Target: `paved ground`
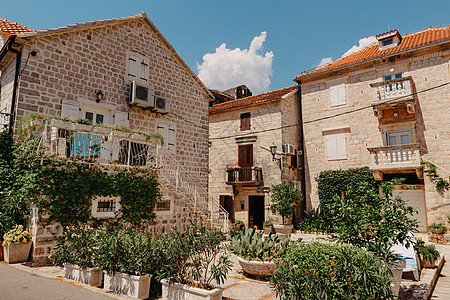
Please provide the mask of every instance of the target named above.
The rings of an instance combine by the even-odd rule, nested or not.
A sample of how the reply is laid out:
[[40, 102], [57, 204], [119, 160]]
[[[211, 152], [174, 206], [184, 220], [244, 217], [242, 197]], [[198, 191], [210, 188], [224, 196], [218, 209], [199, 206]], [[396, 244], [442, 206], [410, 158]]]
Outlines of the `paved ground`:
[[111, 298], [83, 288], [79, 285], [77, 286], [65, 283], [61, 281], [48, 278], [32, 273], [24, 271], [2, 263], [0, 263], [0, 299], [29, 300], [35, 299], [58, 300], [66, 299], [83, 300], [87, 299], [98, 300], [111, 300]]
[[[0, 299], [7, 299], [101, 299], [117, 299], [128, 300], [133, 298], [110, 293], [98, 288], [92, 287], [63, 278], [63, 268], [55, 266], [32, 268], [20, 264], [8, 265], [0, 263]], [[231, 300], [239, 299], [246, 300], [277, 300], [275, 293], [267, 280], [259, 280], [243, 273], [235, 256], [232, 257], [234, 265], [224, 285], [224, 299]], [[425, 294], [429, 283], [435, 272], [435, 269], [423, 269], [421, 282], [405, 279], [401, 281], [405, 294], [401, 299], [422, 299], [421, 295]], [[450, 299], [450, 261], [444, 265], [431, 299], [445, 300]], [[293, 234], [292, 239], [302, 238], [304, 242], [310, 242], [316, 240], [323, 241], [326, 237], [322, 235], [317, 236], [312, 234]], [[449, 260], [450, 256], [450, 246], [436, 245], [437, 249]]]

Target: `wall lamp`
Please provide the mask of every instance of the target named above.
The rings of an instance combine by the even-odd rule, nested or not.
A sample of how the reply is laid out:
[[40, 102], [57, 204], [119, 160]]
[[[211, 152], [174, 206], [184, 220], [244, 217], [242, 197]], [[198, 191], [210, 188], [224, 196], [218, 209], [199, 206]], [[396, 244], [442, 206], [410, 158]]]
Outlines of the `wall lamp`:
[[104, 99], [104, 95], [101, 91], [100, 89], [96, 94], [96, 102], [98, 103]]
[[277, 146], [273, 143], [270, 147], [270, 151], [272, 155], [273, 159], [273, 161], [276, 161], [281, 171], [281, 157], [278, 158], [274, 156], [279, 155], [281, 154], [277, 154]]

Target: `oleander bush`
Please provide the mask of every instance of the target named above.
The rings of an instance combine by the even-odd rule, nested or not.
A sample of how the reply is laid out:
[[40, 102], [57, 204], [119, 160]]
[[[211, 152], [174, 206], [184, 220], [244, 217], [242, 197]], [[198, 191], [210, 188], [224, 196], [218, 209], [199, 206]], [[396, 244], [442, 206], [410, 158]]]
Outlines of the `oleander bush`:
[[378, 299], [395, 299], [390, 287], [391, 281], [388, 268], [382, 261], [371, 253], [358, 247], [347, 245], [339, 245], [316, 243], [309, 244], [295, 243], [288, 250], [281, 260], [277, 260], [277, 270], [270, 279], [277, 294], [282, 299]]

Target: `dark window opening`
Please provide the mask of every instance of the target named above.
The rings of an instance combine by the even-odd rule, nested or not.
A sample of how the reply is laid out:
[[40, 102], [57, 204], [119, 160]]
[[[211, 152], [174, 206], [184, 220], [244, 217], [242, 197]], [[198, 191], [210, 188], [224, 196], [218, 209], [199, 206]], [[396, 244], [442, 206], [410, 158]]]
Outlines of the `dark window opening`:
[[161, 200], [156, 203], [156, 211], [170, 211], [170, 208], [171, 200]]
[[385, 40], [381, 43], [383, 43], [383, 46], [387, 46], [393, 44], [393, 38], [392, 38]]
[[108, 200], [104, 201], [98, 201], [97, 208], [97, 212], [114, 212], [116, 207], [116, 201], [114, 200]]

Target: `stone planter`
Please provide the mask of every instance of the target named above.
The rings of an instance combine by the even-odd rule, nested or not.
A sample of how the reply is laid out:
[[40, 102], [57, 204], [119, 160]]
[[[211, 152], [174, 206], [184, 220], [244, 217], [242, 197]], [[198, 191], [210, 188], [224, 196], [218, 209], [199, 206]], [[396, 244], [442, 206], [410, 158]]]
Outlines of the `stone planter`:
[[445, 245], [450, 243], [450, 234], [438, 233], [430, 233], [432, 232], [428, 233], [428, 238], [429, 242], [440, 244], [444, 244]]
[[86, 284], [97, 287], [100, 287], [102, 283], [102, 268], [89, 268], [83, 269], [76, 265], [70, 264], [64, 264], [64, 277], [70, 279]]
[[389, 267], [391, 273], [390, 275], [393, 280], [393, 283], [391, 284], [391, 288], [395, 296], [398, 297], [399, 293], [399, 289], [401, 282], [403, 270], [406, 266], [406, 260], [402, 259], [396, 263], [392, 266]]
[[287, 235], [291, 234], [293, 229], [293, 225], [291, 224], [289, 225], [273, 225], [274, 228], [276, 233], [278, 234], [282, 234]]
[[248, 274], [260, 277], [264, 277], [271, 276], [276, 269], [277, 268], [275, 263], [274, 262], [262, 261], [249, 261], [244, 259], [240, 257], [237, 257], [239, 263], [242, 269]]
[[274, 230], [273, 226], [263, 226], [263, 232], [266, 234], [275, 233], [275, 228]]
[[222, 300], [223, 287], [212, 286], [213, 289], [209, 290], [201, 289], [178, 283], [170, 283], [166, 280], [162, 280], [162, 299], [164, 300], [168, 299], [173, 300]]
[[104, 289], [120, 294], [128, 295], [129, 296], [140, 299], [145, 299], [149, 298], [150, 284], [152, 276], [148, 275], [137, 276], [124, 273], [117, 272], [113, 275], [106, 272], [104, 272]]
[[32, 242], [30, 240], [30, 242], [19, 244], [14, 244], [16, 243], [9, 244], [3, 247], [4, 259], [7, 264], [11, 264], [14, 263], [27, 261], [30, 251]]
[[426, 258], [426, 259], [421, 260], [421, 266], [424, 268], [434, 268], [435, 266], [435, 264], [436, 260], [434, 259], [430, 259]]

